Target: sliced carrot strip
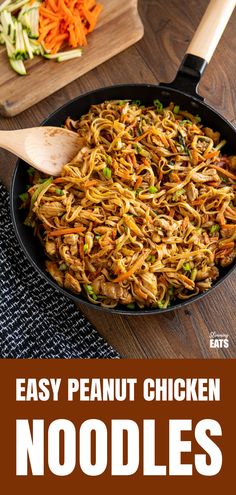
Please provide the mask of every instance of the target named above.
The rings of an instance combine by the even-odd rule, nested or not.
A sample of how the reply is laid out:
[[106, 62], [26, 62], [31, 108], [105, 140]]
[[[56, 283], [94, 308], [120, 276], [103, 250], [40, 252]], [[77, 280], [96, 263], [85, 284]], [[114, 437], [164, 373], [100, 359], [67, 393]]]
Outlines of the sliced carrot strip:
[[230, 179], [236, 180], [236, 176], [227, 170], [226, 170], [221, 167], [217, 165], [211, 165], [211, 167], [215, 169], [224, 175], [227, 175], [225, 176], [232, 178]]
[[[39, 39], [44, 45], [46, 50], [52, 53], [57, 53], [63, 43], [67, 43], [70, 47], [75, 48], [79, 46], [84, 46], [87, 44], [86, 35], [94, 29], [96, 25], [98, 17], [103, 7], [94, 0], [44, 0], [39, 9], [39, 29], [40, 35]], [[57, 24], [52, 27], [49, 21], [53, 21]]]

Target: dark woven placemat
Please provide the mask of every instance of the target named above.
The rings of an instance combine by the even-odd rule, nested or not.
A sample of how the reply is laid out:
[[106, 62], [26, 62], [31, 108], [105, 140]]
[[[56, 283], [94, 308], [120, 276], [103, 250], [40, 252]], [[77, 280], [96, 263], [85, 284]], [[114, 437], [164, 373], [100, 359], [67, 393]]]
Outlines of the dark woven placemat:
[[109, 345], [105, 341], [79, 311], [75, 307], [75, 305], [48, 284], [31, 266], [21, 249], [15, 236], [10, 216], [9, 203], [9, 196], [4, 187], [0, 183], [0, 313], [0, 358], [120, 358], [119, 354]]

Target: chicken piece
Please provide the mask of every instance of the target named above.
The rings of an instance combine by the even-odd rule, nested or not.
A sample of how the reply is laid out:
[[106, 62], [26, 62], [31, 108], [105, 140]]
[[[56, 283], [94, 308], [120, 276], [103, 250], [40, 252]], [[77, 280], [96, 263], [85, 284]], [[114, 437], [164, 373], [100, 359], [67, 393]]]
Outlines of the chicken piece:
[[236, 171], [236, 156], [231, 156], [228, 158], [229, 162], [229, 166], [230, 170], [235, 171]]
[[200, 281], [204, 280], [208, 278], [211, 270], [212, 270], [212, 267], [206, 266], [201, 269], [197, 271], [197, 274], [195, 279], [196, 281]]
[[85, 236], [85, 244], [87, 245], [88, 249], [87, 248], [87, 253], [90, 253], [92, 249], [93, 245], [94, 238], [94, 234], [91, 232], [87, 232]]
[[235, 234], [236, 234], [236, 225], [226, 224], [221, 230], [220, 232], [222, 237], [225, 238], [229, 238]]
[[233, 250], [233, 251], [222, 259], [220, 261], [220, 265], [223, 267], [225, 267], [229, 265], [233, 262], [236, 257], [236, 248], [234, 249]]
[[155, 232], [156, 233], [153, 233], [152, 237], [152, 241], [156, 243], [160, 243], [161, 242], [161, 238], [159, 234]]
[[133, 301], [132, 300], [132, 296], [128, 291], [128, 290], [119, 285], [119, 284], [111, 282], [106, 282], [101, 279], [95, 279], [92, 285], [95, 294], [100, 294], [112, 299], [122, 302], [124, 304], [128, 304]]
[[213, 169], [211, 170], [207, 170], [207, 172], [201, 172], [203, 173], [195, 172], [192, 175], [192, 180], [197, 183], [213, 182], [217, 182], [220, 183], [221, 181], [221, 180], [217, 172], [217, 170]]
[[53, 256], [56, 252], [56, 246], [55, 242], [51, 241], [46, 241], [45, 247], [46, 251], [49, 256]]
[[65, 210], [65, 208], [63, 204], [59, 202], [45, 202], [45, 203], [38, 207], [38, 217], [41, 218], [41, 215], [46, 218], [49, 218], [57, 216], [61, 216], [64, 214]]
[[79, 282], [71, 275], [67, 272], [66, 271], [64, 282], [64, 286], [65, 288], [74, 292], [79, 293], [81, 292], [81, 287]]
[[72, 256], [77, 256], [78, 254], [78, 250], [79, 252], [78, 248], [78, 244], [74, 245], [71, 245], [70, 247], [70, 251]]
[[60, 271], [56, 262], [54, 262], [46, 260], [46, 268], [47, 270], [50, 274], [56, 281], [60, 287], [63, 287], [63, 280], [64, 276], [62, 271]]
[[201, 281], [196, 283], [196, 287], [197, 287], [201, 290], [199, 291], [204, 291], [210, 288], [212, 284], [212, 282], [211, 278], [208, 278], [203, 281]]
[[205, 127], [202, 129], [205, 135], [213, 140], [213, 141], [216, 146], [219, 142], [220, 140], [220, 133], [216, 131], [215, 133], [211, 128]]
[[194, 183], [190, 182], [192, 183], [189, 183], [186, 189], [187, 191], [187, 196], [190, 202], [194, 201], [196, 198], [197, 200], [198, 194], [198, 190], [194, 184]]
[[79, 236], [77, 235], [79, 234], [68, 234], [64, 235], [64, 243], [72, 246], [77, 244]]

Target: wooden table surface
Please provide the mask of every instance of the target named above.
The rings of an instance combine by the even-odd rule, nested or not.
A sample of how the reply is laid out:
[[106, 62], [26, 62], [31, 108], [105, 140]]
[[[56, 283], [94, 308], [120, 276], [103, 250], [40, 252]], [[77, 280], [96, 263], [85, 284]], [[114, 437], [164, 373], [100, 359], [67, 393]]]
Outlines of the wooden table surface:
[[[236, 313], [235, 309], [236, 291], [236, 277], [234, 273], [219, 287], [201, 301], [191, 304], [187, 307], [162, 315], [141, 317], [126, 317], [99, 313], [89, 310], [83, 312], [105, 338], [119, 351], [124, 358], [236, 358]], [[208, 0], [143, 0], [139, 0], [139, 10], [145, 29], [145, 34], [142, 40], [119, 55], [95, 69], [45, 100], [16, 117], [11, 119], [0, 118], [0, 129], [14, 129], [38, 125], [49, 114], [61, 105], [79, 94], [102, 86], [129, 82], [152, 83], [172, 80], [188, 45], [207, 5]], [[201, 83], [200, 89], [207, 102], [236, 125], [236, 90], [235, 86], [236, 72], [236, 12], [235, 10], [210, 64], [207, 68]], [[0, 150], [0, 178], [8, 188], [15, 160], [9, 153]], [[210, 349], [209, 336], [211, 332], [229, 334], [229, 349]]]

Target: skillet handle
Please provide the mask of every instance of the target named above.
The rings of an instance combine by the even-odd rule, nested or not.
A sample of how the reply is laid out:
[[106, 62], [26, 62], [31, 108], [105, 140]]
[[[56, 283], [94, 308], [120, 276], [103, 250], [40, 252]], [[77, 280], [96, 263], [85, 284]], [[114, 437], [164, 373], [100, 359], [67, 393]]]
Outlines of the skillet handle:
[[211, 0], [203, 16], [195, 34], [188, 48], [186, 53], [200, 57], [209, 63], [223, 33], [231, 15], [236, 5], [236, 0]]
[[169, 83], [161, 83], [162, 86], [173, 88], [202, 100], [204, 99], [198, 94], [197, 88], [204, 70], [208, 62], [210, 62], [212, 56], [223, 33], [231, 15], [236, 5], [236, 0], [211, 0], [192, 40], [175, 78], [173, 82]]

